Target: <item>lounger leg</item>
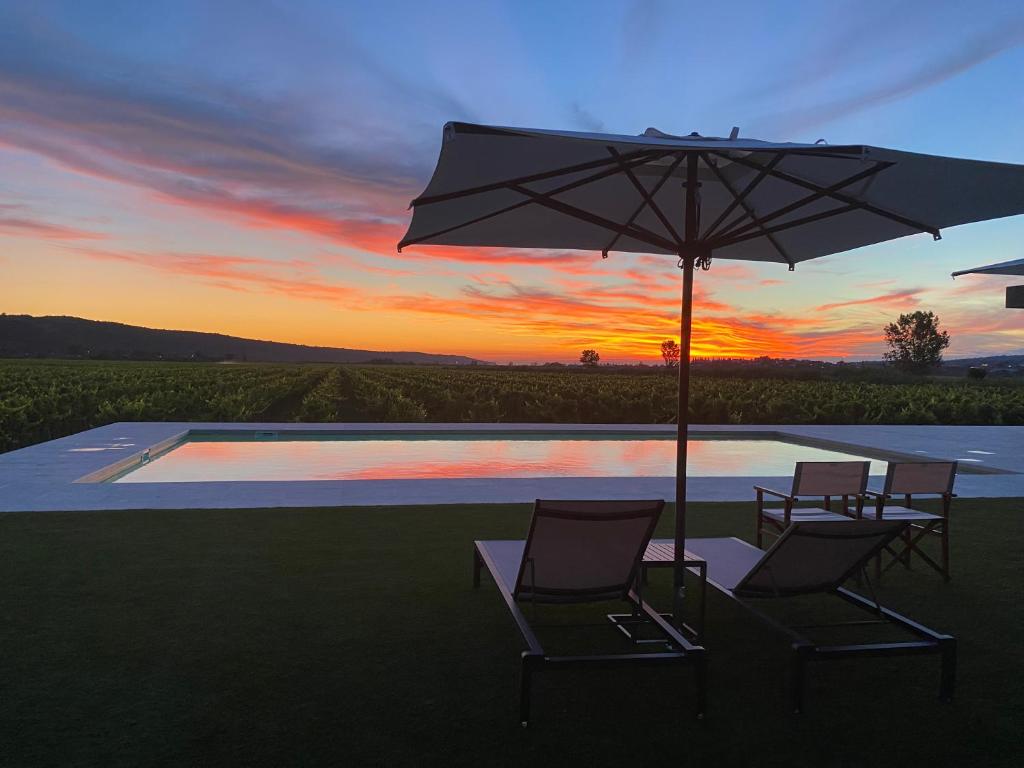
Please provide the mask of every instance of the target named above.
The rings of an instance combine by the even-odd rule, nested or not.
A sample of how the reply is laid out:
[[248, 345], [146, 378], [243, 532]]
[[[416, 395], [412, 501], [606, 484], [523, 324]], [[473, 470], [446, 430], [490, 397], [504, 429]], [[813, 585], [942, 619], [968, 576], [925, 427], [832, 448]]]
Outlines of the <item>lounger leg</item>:
[[700, 654], [694, 661], [694, 673], [696, 689], [696, 715], [698, 720], [704, 720], [706, 710], [707, 686], [707, 661], [704, 654]]
[[533, 668], [536, 662], [539, 657], [525, 650], [522, 655], [521, 674], [520, 709], [520, 719], [522, 727], [526, 728], [529, 722], [530, 710], [531, 680]]
[[955, 686], [957, 656], [956, 639], [951, 637], [939, 641], [942, 662], [939, 698], [943, 701], [951, 701]]
[[473, 583], [473, 588], [479, 588], [481, 581], [482, 560], [478, 550], [474, 546], [474, 560]]
[[793, 708], [794, 713], [798, 714], [802, 712], [804, 701], [804, 676], [806, 657], [810, 647], [802, 644], [794, 644], [793, 648], [791, 674], [791, 692]]

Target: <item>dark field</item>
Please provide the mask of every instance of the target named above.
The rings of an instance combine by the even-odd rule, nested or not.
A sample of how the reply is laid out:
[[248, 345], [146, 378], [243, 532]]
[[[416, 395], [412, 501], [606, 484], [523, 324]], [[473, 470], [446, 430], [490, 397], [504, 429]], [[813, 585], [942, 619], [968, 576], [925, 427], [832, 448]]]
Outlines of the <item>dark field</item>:
[[[0, 763], [6, 766], [283, 765], [419, 765], [1019, 766], [1024, 758], [1020, 730], [1024, 715], [1024, 609], [1021, 592], [1024, 504], [1019, 500], [957, 500], [954, 506], [953, 581], [947, 585], [930, 570], [898, 571], [881, 586], [883, 602], [961, 640], [957, 698], [947, 705], [936, 701], [938, 665], [936, 657], [850, 661], [810, 669], [806, 713], [790, 715], [786, 695], [788, 642], [713, 593], [709, 606], [710, 701], [707, 721], [693, 720], [689, 672], [666, 676], [650, 670], [542, 675], [536, 682], [532, 728], [520, 729], [517, 714], [518, 635], [493, 585], [471, 589], [471, 541], [476, 538], [524, 536], [529, 513], [525, 506], [484, 507], [13, 514], [0, 516], [0, 723]], [[743, 535], [752, 529], [750, 505], [693, 504], [690, 535]], [[541, 634], [559, 648], [621, 647], [618, 633], [604, 626], [589, 629], [550, 629]], [[657, 573], [654, 582], [655, 604], [666, 604], [667, 573]], [[555, 622], [584, 615], [578, 611], [550, 614]], [[593, 621], [606, 611], [600, 606], [584, 613]], [[660, 534], [672, 527], [667, 511]]]
[[[669, 371], [511, 369], [502, 367], [449, 367], [226, 364], [0, 360], [0, 452], [118, 421], [438, 422], [671, 423], [676, 417], [676, 381]], [[709, 376], [698, 375], [693, 379], [689, 416], [693, 424], [1024, 424], [1024, 384], [1013, 381], [968, 381], [964, 379], [880, 382]]]

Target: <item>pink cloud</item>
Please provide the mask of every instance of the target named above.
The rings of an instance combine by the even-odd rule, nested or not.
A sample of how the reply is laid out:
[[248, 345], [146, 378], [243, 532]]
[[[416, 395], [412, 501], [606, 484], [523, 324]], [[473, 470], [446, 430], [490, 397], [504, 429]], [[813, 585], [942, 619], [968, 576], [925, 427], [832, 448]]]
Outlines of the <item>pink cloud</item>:
[[851, 307], [879, 304], [884, 305], [900, 305], [913, 306], [917, 304], [917, 296], [925, 291], [920, 288], [898, 290], [866, 298], [824, 304], [816, 307], [815, 311], [822, 312]]
[[114, 261], [134, 264], [169, 274], [183, 276], [222, 289], [280, 294], [292, 298], [334, 302], [341, 301], [349, 302], [360, 299], [364, 292], [348, 286], [330, 283], [310, 272], [307, 261], [280, 262], [264, 259], [197, 253], [152, 253], [91, 249], [78, 249], [79, 253], [95, 260]]
[[37, 218], [24, 212], [21, 205], [0, 205], [0, 233], [18, 237], [41, 238], [52, 240], [98, 240], [107, 238], [105, 234], [79, 228], [54, 223]]

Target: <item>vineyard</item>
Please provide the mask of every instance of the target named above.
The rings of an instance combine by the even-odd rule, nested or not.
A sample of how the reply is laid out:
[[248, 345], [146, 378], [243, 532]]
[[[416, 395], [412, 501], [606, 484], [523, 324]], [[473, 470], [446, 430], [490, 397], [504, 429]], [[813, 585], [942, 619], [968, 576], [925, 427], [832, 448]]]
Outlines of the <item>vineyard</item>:
[[[440, 367], [97, 362], [77, 361], [0, 361], [0, 452], [118, 421], [444, 422], [669, 423], [675, 420], [676, 383], [672, 375], [509, 369], [494, 367]], [[695, 377], [691, 386], [690, 421], [696, 424], [1024, 424], [1024, 386], [1019, 383], [958, 381], [884, 384], [855, 382]]]

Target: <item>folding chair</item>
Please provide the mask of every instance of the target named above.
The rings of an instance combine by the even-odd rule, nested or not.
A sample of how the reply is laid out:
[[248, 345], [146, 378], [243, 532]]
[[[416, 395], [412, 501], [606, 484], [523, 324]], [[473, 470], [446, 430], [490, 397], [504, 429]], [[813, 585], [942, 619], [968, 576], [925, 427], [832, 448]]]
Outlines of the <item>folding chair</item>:
[[[790, 526], [766, 553], [736, 538], [688, 538], [687, 549], [708, 562], [708, 584], [736, 601], [760, 619], [792, 639], [791, 693], [794, 711], [802, 711], [805, 663], [855, 657], [937, 654], [941, 657], [939, 696], [944, 700], [951, 698], [955, 682], [956, 640], [951, 636], [939, 633], [881, 606], [871, 591], [870, 599], [845, 589], [841, 584], [859, 572], [870, 587], [863, 567], [901, 533], [907, 524], [901, 521], [847, 520], [840, 521], [797, 522]], [[814, 594], [834, 594], [856, 608], [870, 614], [872, 619], [792, 628], [752, 606], [755, 600]], [[846, 643], [835, 645], [817, 644], [797, 630], [871, 624], [893, 624], [914, 636], [914, 640], [903, 642]]]
[[[622, 666], [694, 667], [697, 716], [704, 716], [706, 668], [704, 649], [688, 641], [634, 590], [642, 557], [664, 505], [663, 500], [621, 501], [536, 501], [527, 540], [474, 541], [474, 587], [479, 587], [482, 567], [488, 568], [528, 648], [522, 655], [520, 714], [523, 727], [529, 722], [531, 675], [538, 669], [604, 668]], [[571, 656], [548, 656], [520, 606], [524, 604], [564, 604], [600, 602], [623, 599], [657, 631], [665, 646], [657, 652]]]
[[[762, 548], [764, 535], [778, 536], [794, 522], [835, 522], [861, 516], [870, 465], [868, 461], [846, 461], [842, 462], [797, 462], [790, 494], [755, 485], [757, 513], [756, 540], [758, 548]], [[823, 497], [823, 508], [794, 508], [802, 496]], [[780, 498], [783, 502], [783, 508], [766, 508], [765, 494]], [[833, 497], [842, 497], [841, 511], [833, 511], [831, 502]], [[855, 508], [851, 514], [850, 497], [855, 499]]]
[[[874, 518], [880, 520], [900, 520], [908, 523], [901, 540], [902, 546], [895, 551], [890, 544], [885, 550], [893, 557], [882, 569], [880, 554], [876, 561], [876, 574], [880, 576], [898, 562], [909, 568], [913, 552], [942, 575], [945, 581], [950, 581], [949, 554], [949, 524], [951, 501], [954, 496], [953, 489], [957, 468], [957, 461], [947, 462], [889, 462], [884, 486], [881, 492], [865, 491], [876, 500]], [[913, 496], [928, 495], [941, 497], [941, 513], [935, 514], [912, 508]], [[922, 540], [928, 535], [940, 537], [940, 564], [921, 549]], [[904, 505], [890, 504], [889, 500], [901, 494], [904, 498]]]

